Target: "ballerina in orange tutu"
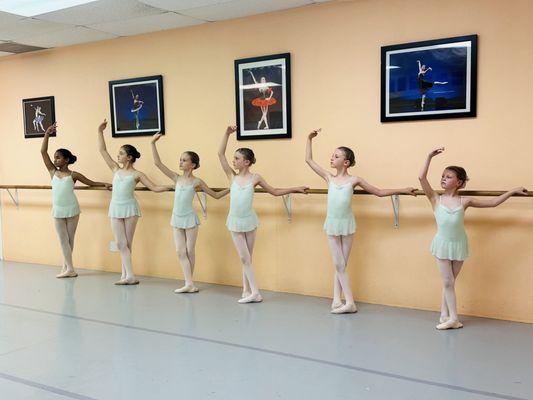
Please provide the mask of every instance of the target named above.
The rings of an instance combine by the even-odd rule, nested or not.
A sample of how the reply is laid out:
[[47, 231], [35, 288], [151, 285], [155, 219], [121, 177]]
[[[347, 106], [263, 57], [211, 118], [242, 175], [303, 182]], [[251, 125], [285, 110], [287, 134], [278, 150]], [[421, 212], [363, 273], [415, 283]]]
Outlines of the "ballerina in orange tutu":
[[255, 84], [258, 88], [260, 96], [252, 100], [252, 105], [261, 108], [262, 116], [258, 123], [257, 130], [261, 129], [261, 125], [264, 121], [264, 125], [263, 129], [269, 129], [268, 120], [267, 118], [268, 114], [268, 110], [269, 106], [276, 104], [276, 100], [273, 96], [274, 93], [270, 86], [270, 83], [267, 82], [265, 77], [261, 77], [259, 84], [253, 75], [252, 71], [249, 71]]

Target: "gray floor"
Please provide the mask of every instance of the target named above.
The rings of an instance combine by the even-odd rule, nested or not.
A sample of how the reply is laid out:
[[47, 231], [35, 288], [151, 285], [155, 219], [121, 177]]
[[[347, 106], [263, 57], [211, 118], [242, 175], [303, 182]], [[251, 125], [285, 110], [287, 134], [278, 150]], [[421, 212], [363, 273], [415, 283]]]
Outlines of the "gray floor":
[[533, 325], [464, 317], [465, 329], [443, 332], [435, 331], [436, 313], [362, 304], [358, 314], [336, 316], [327, 312], [331, 300], [265, 291], [263, 304], [238, 305], [239, 288], [199, 283], [200, 294], [176, 295], [171, 292], [177, 285], [175, 281], [145, 277], [137, 287], [116, 287], [112, 285], [118, 275], [80, 269], [80, 276], [73, 280], [54, 279], [59, 268], [0, 261], [0, 396], [1, 400], [38, 399], [165, 399], [190, 397], [196, 399], [292, 399], [447, 399], [533, 399]]

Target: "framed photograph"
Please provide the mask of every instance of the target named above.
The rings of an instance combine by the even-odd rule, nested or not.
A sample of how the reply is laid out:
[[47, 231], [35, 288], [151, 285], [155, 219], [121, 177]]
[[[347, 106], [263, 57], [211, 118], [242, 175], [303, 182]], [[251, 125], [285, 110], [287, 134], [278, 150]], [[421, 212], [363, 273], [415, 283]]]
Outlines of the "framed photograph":
[[143, 136], [152, 135], [158, 132], [164, 134], [164, 114], [163, 91], [163, 81], [161, 75], [113, 81], [109, 81], [109, 93], [110, 97], [112, 137]]
[[464, 36], [381, 47], [381, 122], [413, 120], [470, 117], [476, 117], [477, 64], [477, 35]]
[[291, 138], [291, 103], [290, 80], [290, 53], [279, 54], [259, 57], [235, 60], [235, 75], [237, 139], [242, 140], [286, 138]]
[[[23, 110], [24, 132], [25, 138], [35, 138], [44, 137], [44, 133], [49, 126], [56, 122], [55, 117], [55, 111], [54, 96], [46, 96], [48, 97], [43, 97], [27, 99], [22, 99]], [[49, 136], [56, 136], [55, 132]]]

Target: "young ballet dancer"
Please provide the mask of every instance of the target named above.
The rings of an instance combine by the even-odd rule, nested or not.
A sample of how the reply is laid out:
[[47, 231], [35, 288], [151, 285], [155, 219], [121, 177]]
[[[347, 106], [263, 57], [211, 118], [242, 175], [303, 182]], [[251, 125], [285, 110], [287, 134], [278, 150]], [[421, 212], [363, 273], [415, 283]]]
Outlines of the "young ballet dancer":
[[455, 283], [464, 261], [469, 256], [468, 242], [464, 227], [464, 211], [469, 207], [486, 208], [498, 206], [514, 194], [527, 195], [527, 190], [521, 186], [489, 200], [484, 200], [460, 196], [458, 191], [464, 188], [468, 180], [466, 172], [462, 167], [454, 166], [449, 166], [444, 169], [441, 179], [441, 187], [445, 192], [441, 195], [435, 192], [427, 179], [427, 175], [432, 158], [442, 153], [445, 149], [441, 147], [434, 150], [428, 155], [420, 174], [419, 179], [423, 190], [432, 206], [437, 225], [437, 232], [431, 244], [431, 253], [436, 259], [443, 285], [441, 313], [439, 324], [435, 327], [440, 330], [463, 328], [462, 324], [458, 318], [456, 302]]
[[226, 225], [231, 234], [235, 246], [241, 260], [243, 271], [243, 292], [239, 303], [252, 303], [261, 302], [262, 300], [252, 267], [252, 256], [258, 223], [258, 219], [253, 207], [254, 188], [258, 185], [265, 189], [270, 195], [279, 196], [291, 193], [306, 193], [307, 187], [275, 188], [271, 186], [258, 174], [250, 172], [250, 166], [256, 162], [254, 152], [248, 148], [240, 148], [235, 151], [232, 162], [233, 168], [230, 167], [225, 154], [229, 137], [236, 131], [236, 126], [229, 126], [225, 132], [218, 151], [219, 159], [223, 169], [227, 176], [230, 183], [230, 209], [227, 219]]
[[50, 158], [48, 152], [49, 136], [56, 131], [57, 127], [56, 123], [46, 128], [41, 148], [41, 153], [45, 166], [49, 173], [51, 178], [53, 206], [52, 211], [55, 227], [60, 243], [64, 259], [64, 263], [60, 273], [55, 277], [60, 278], [72, 278], [78, 276], [73, 266], [72, 255], [74, 244], [74, 238], [79, 220], [80, 208], [74, 190], [75, 182], [79, 181], [88, 186], [101, 187], [110, 187], [110, 184], [101, 182], [94, 182], [78, 172], [69, 169], [69, 165], [75, 163], [77, 159], [69, 150], [62, 148], [56, 150], [54, 154], [54, 162]]
[[[313, 160], [312, 151], [312, 139], [317, 136], [321, 129], [311, 131], [308, 137], [306, 149], [306, 161], [310, 168], [328, 183], [328, 199], [327, 216], [323, 227], [328, 237], [328, 242], [336, 271], [334, 281], [333, 299], [331, 310], [333, 314], [355, 313], [357, 310], [350, 286], [349, 278], [346, 270], [353, 240], [353, 235], [357, 229], [352, 209], [352, 199], [354, 188], [359, 186], [371, 194], [382, 197], [398, 194], [414, 195], [415, 189], [411, 187], [400, 189], [379, 189], [371, 185], [360, 177], [350, 175], [347, 170], [355, 164], [355, 156], [352, 150], [344, 146], [336, 148], [330, 159], [330, 166], [335, 169], [336, 173], [332, 174], [320, 166]], [[345, 302], [343, 305], [341, 297], [343, 293]]]
[[145, 174], [133, 168], [135, 161], [141, 156], [134, 146], [127, 144], [120, 147], [117, 158], [117, 162], [113, 161], [107, 150], [103, 134], [107, 124], [107, 119], [99, 125], [98, 134], [99, 152], [113, 173], [113, 181], [112, 196], [109, 208], [109, 215], [117, 246], [120, 252], [122, 267], [121, 279], [114, 284], [119, 285], [135, 285], [140, 282], [134, 276], [132, 264], [132, 244], [137, 222], [141, 214], [138, 203], [134, 195], [135, 187], [139, 181], [150, 190], [156, 192], [162, 192], [172, 190], [167, 186], [155, 185]]
[[172, 215], [170, 223], [173, 228], [174, 238], [177, 253], [183, 272], [185, 280], [185, 285], [175, 290], [174, 293], [195, 293], [199, 290], [194, 284], [192, 279], [195, 263], [195, 246], [198, 233], [199, 217], [195, 214], [192, 203], [198, 187], [213, 198], [218, 199], [229, 193], [229, 189], [216, 192], [209, 188], [203, 180], [194, 176], [193, 171], [201, 166], [198, 154], [192, 151], [186, 151], [180, 155], [179, 168], [182, 172], [182, 176], [167, 167], [161, 160], [155, 143], [163, 136], [159, 133], [154, 135], [151, 142], [154, 161], [155, 165], [168, 177], [175, 183], [175, 195]]

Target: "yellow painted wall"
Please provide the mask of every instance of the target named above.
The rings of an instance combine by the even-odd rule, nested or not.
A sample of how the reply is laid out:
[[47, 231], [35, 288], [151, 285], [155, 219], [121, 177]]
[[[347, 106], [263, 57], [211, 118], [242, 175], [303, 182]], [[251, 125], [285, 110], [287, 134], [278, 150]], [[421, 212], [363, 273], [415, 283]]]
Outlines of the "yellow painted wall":
[[[199, 152], [203, 164], [197, 174], [216, 188], [227, 184], [215, 154], [224, 127], [235, 119], [233, 59], [290, 51], [292, 58], [293, 140], [246, 142], [255, 149], [258, 161], [255, 170], [276, 186], [299, 185], [326, 186], [304, 163], [305, 139], [311, 128], [323, 127], [323, 134], [316, 140], [315, 159], [326, 167], [332, 150], [341, 144], [355, 148], [359, 163], [352, 171], [380, 187], [417, 186], [417, 173], [428, 151], [436, 145], [446, 145], [447, 153], [435, 160], [430, 176], [435, 185], [445, 164], [462, 164], [471, 175], [470, 189], [503, 189], [521, 185], [533, 187], [530, 81], [533, 66], [532, 27], [533, 3], [528, 0], [449, 0], [366, 0], [330, 3], [254, 17], [4, 58], [0, 60], [1, 110], [0, 182], [7, 184], [47, 184], [48, 176], [39, 155], [40, 141], [23, 139], [21, 98], [55, 95], [60, 134], [51, 141], [51, 150], [64, 145], [80, 157], [76, 169], [93, 179], [110, 181], [112, 175], [96, 151], [96, 126], [109, 113], [108, 80], [159, 74], [164, 76], [167, 136], [159, 143], [163, 161], [176, 167], [179, 153], [187, 148]], [[362, 197], [353, 200], [358, 229], [349, 268], [357, 301], [435, 310], [440, 306], [440, 279], [428, 247], [436, 228], [429, 204], [425, 198], [401, 198], [401, 229], [394, 230], [390, 199]], [[478, 118], [385, 124], [379, 123], [380, 45], [472, 34], [479, 34]], [[496, 210], [467, 210], [467, 226], [472, 252], [458, 283], [460, 313], [533, 323], [533, 253], [532, 240], [533, 206], [530, 199], [512, 199]], [[297, 196], [294, 200], [294, 222], [288, 225], [281, 199], [258, 194], [255, 205], [261, 221], [255, 252], [255, 268], [261, 288], [322, 296], [330, 296], [333, 268], [322, 226], [327, 201], [324, 195]], [[50, 214], [50, 191], [20, 191], [21, 207], [18, 211], [2, 193], [4, 250], [6, 259], [47, 264], [61, 264], [61, 257]], [[181, 278], [169, 223], [173, 193], [158, 194], [138, 193], [143, 213], [134, 242], [134, 266], [137, 274]], [[202, 222], [197, 249], [196, 280], [240, 286], [240, 265], [224, 224], [229, 198], [218, 201], [210, 200], [208, 220]], [[116, 271], [120, 270], [119, 254], [106, 251], [112, 236], [107, 215], [109, 192], [78, 192], [82, 212], [74, 258], [78, 267]], [[136, 166], [158, 182], [170, 183], [152, 164], [148, 137], [108, 140], [108, 149], [114, 155], [121, 144], [132, 142], [143, 154]], [[228, 154], [241, 143], [230, 142]]]

